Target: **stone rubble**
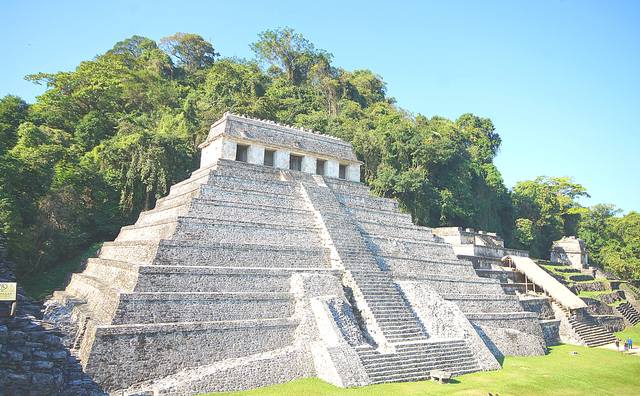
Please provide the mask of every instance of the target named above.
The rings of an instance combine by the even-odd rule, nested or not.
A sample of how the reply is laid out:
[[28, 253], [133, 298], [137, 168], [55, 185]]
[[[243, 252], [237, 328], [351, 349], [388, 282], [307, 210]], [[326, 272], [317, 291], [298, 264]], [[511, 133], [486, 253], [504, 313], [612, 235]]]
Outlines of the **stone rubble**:
[[[79, 361], [62, 342], [62, 333], [48, 322], [42, 320], [42, 305], [26, 296], [19, 286], [18, 291], [18, 304], [15, 318], [0, 317], [0, 396], [27, 395], [101, 395], [105, 394], [97, 384], [83, 372]], [[0, 258], [0, 282], [15, 282], [14, 269], [12, 264]], [[2, 313], [8, 312], [8, 304], [0, 302]]]

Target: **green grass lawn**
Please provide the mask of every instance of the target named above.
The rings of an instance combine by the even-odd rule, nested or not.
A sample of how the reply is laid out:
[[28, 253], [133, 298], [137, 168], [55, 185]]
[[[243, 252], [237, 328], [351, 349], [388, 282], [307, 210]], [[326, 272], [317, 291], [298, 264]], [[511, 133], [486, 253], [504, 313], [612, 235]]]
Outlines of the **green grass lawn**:
[[[283, 384], [242, 392], [221, 393], [225, 395], [250, 396], [281, 396], [285, 395], [326, 396], [357, 395], [367, 396], [382, 395], [485, 395], [548, 395], [640, 395], [640, 357], [626, 355], [613, 351], [597, 348], [590, 348], [567, 345], [551, 347], [548, 355], [532, 357], [506, 357], [502, 370], [464, 375], [456, 378], [456, 383], [441, 385], [430, 381], [376, 385], [359, 388], [341, 389], [317, 379], [305, 379]], [[578, 355], [571, 355], [572, 350]], [[640, 331], [637, 326], [634, 330]]]
[[31, 297], [39, 300], [45, 298], [55, 290], [61, 290], [65, 285], [65, 280], [68, 275], [73, 272], [78, 272], [83, 261], [90, 257], [93, 257], [100, 248], [103, 243], [95, 243], [89, 247], [81, 254], [69, 260], [51, 268], [46, 271], [31, 275], [24, 279], [19, 279], [19, 285], [24, 288], [25, 292]]

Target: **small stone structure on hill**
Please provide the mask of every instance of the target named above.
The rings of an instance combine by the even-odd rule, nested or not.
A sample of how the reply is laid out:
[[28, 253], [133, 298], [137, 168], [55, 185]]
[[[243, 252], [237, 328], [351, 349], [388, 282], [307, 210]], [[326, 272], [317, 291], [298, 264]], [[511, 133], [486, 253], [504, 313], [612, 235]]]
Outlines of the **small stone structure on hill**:
[[212, 128], [202, 147], [201, 166], [190, 178], [171, 187], [169, 195], [159, 200], [153, 210], [141, 213], [135, 225], [124, 227], [114, 242], [104, 244], [98, 258], [90, 259], [84, 273], [74, 274], [65, 292], [57, 292], [48, 304], [48, 317], [64, 326], [86, 372], [109, 391], [185, 394], [246, 389], [315, 375], [337, 386], [357, 386], [375, 383], [427, 379], [431, 370], [443, 370], [456, 375], [475, 371], [500, 369], [497, 357], [504, 355], [542, 355], [546, 346], [537, 313], [525, 311], [516, 295], [506, 292], [499, 279], [479, 277], [471, 260], [457, 258], [451, 246], [435, 236], [430, 228], [415, 226], [393, 199], [374, 197], [360, 181], [360, 165], [350, 145], [338, 139], [295, 128], [226, 113]]
[[554, 241], [550, 252], [550, 260], [554, 263], [569, 265], [576, 269], [581, 270], [588, 269], [589, 267], [588, 256], [585, 244], [582, 240], [573, 236], [568, 236], [556, 241]]

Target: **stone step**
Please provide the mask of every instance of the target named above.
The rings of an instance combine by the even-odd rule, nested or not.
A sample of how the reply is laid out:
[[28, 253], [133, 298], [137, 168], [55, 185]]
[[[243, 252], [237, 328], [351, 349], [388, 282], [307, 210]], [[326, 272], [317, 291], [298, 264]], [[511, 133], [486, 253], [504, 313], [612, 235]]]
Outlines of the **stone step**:
[[329, 267], [329, 253], [325, 248], [309, 247], [305, 248], [301, 247], [264, 245], [258, 244], [232, 244], [208, 242], [166, 240], [161, 243], [153, 264], [166, 265], [228, 266], [235, 267], [308, 268], [316, 268]]
[[477, 370], [478, 368], [477, 362], [472, 358], [468, 359], [452, 359], [439, 362], [433, 362], [421, 364], [410, 364], [410, 365], [379, 367], [373, 368], [365, 367], [370, 378], [375, 379], [388, 379], [393, 377], [406, 376], [428, 375], [431, 370], [439, 369], [447, 371], [455, 370], [457, 371], [459, 367], [465, 370]]
[[88, 258], [86, 268], [83, 274], [91, 276], [97, 279], [102, 283], [112, 285], [112, 286], [122, 290], [133, 290], [136, 284], [138, 275], [138, 266], [122, 261], [110, 260], [99, 258]]
[[290, 293], [228, 292], [224, 293], [192, 292], [143, 292], [141, 293], [126, 293], [120, 294], [120, 300], [112, 324], [122, 324], [223, 321], [284, 318], [289, 317], [294, 313], [295, 303]]
[[359, 351], [358, 353], [361, 359], [369, 364], [384, 361], [391, 361], [399, 363], [410, 360], [421, 360], [439, 358], [446, 356], [473, 356], [466, 344], [461, 346], [450, 346], [448, 347], [444, 346], [436, 348], [408, 350], [399, 350], [395, 353], [387, 354], [381, 354], [374, 350], [368, 351]]
[[115, 311], [118, 300], [118, 296], [121, 290], [111, 286], [110, 284], [101, 282], [98, 278], [82, 273], [73, 273], [71, 279], [64, 292], [87, 303], [82, 307], [88, 311], [91, 318], [99, 323], [104, 324], [109, 322]]
[[112, 242], [104, 243], [100, 254], [100, 258], [122, 261], [136, 264], [179, 265], [253, 267], [321, 268], [329, 265], [329, 258], [327, 249], [312, 247], [302, 248], [287, 246], [279, 246], [256, 244], [220, 243], [192, 240], [175, 240], [145, 241], [134, 241]]
[[237, 175], [224, 175], [216, 173], [210, 177], [206, 185], [205, 186], [213, 188], [222, 189], [229, 191], [241, 191], [283, 195], [298, 196], [297, 189], [293, 183], [279, 181], [275, 182], [269, 182], [241, 177]]
[[365, 209], [386, 210], [394, 212], [399, 209], [397, 201], [393, 199], [370, 196], [343, 194], [338, 193], [336, 196], [337, 200], [344, 205], [350, 207], [360, 207]]
[[322, 245], [321, 237], [318, 229], [298, 226], [270, 225], [251, 223], [222, 224], [193, 218], [179, 218], [178, 225], [173, 236], [172, 240], [183, 240], [188, 239], [205, 240], [216, 243], [239, 244], [255, 244], [277, 246], [289, 246], [301, 248], [312, 248]]
[[404, 353], [424, 350], [455, 349], [467, 349], [468, 347], [465, 341], [460, 339], [449, 339], [445, 340], [439, 341], [434, 341], [430, 340], [428, 343], [420, 344], [410, 344], [398, 346], [397, 345], [396, 350], [400, 353]]
[[317, 269], [283, 268], [243, 268], [196, 266], [172, 265], [168, 266], [154, 265], [145, 265], [138, 268], [139, 273], [135, 291], [144, 292], [181, 292], [185, 291], [196, 292], [289, 292], [291, 276], [295, 273], [326, 273], [338, 276], [339, 272], [328, 269], [316, 268]]
[[516, 296], [493, 294], [488, 295], [484, 294], [468, 294], [464, 295], [458, 294], [441, 295], [445, 300], [455, 302], [460, 309], [464, 312], [517, 312], [524, 310]]
[[418, 258], [401, 257], [397, 257], [390, 255], [382, 255], [381, 258], [390, 271], [399, 276], [408, 275], [427, 274], [436, 272], [442, 275], [469, 277], [475, 277], [476, 273], [472, 265], [468, 262], [459, 260], [441, 259], [432, 259], [426, 260]]
[[229, 202], [250, 205], [271, 206], [283, 208], [304, 209], [306, 204], [297, 194], [281, 194], [273, 192], [265, 192], [241, 190], [234, 190], [208, 185], [201, 187], [201, 191], [198, 198], [203, 201], [212, 201]]
[[425, 227], [411, 226], [401, 226], [389, 227], [373, 222], [365, 222], [361, 221], [359, 224], [364, 235], [374, 237], [398, 237], [408, 239], [434, 241], [435, 239], [431, 229]]
[[183, 192], [177, 193], [173, 193], [166, 196], [157, 200], [155, 205], [154, 210], [158, 210], [175, 206], [187, 204], [194, 198], [200, 196], [202, 185], [200, 184], [195, 184], [192, 188]]
[[436, 291], [442, 294], [489, 294], [504, 295], [505, 293], [502, 286], [498, 280], [475, 277], [476, 278], [466, 278], [447, 276], [436, 274], [422, 274], [414, 280], [426, 283]]
[[212, 219], [227, 220], [236, 219], [240, 221], [262, 223], [266, 223], [296, 226], [304, 227], [314, 223], [313, 213], [309, 210], [295, 209], [290, 209], [273, 206], [247, 205], [238, 203], [220, 202], [203, 201], [199, 199], [193, 199], [188, 215], [193, 217], [197, 217], [203, 219]]
[[[399, 225], [413, 225], [412, 219], [410, 214], [402, 212], [396, 208], [388, 208], [380, 207], [376, 208], [372, 207], [365, 207], [353, 205], [344, 205], [344, 208], [357, 220], [364, 219], [362, 220], [372, 222], [377, 220], [382, 223], [386, 221], [391, 221]], [[371, 216], [373, 217], [366, 217]]]
[[437, 261], [442, 258], [450, 260], [455, 260], [456, 256], [450, 245], [443, 243], [426, 241], [404, 240], [397, 238], [383, 238], [371, 237], [371, 242], [380, 252], [384, 256], [396, 256], [400, 258], [419, 258]]
[[246, 162], [229, 160], [219, 160], [219, 161], [216, 167], [216, 175], [221, 175], [239, 177], [246, 179], [271, 183], [291, 183], [287, 179], [284, 173], [288, 171], [276, 168], [253, 164], [250, 164]]
[[467, 353], [466, 355], [453, 355], [445, 356], [441, 355], [435, 356], [427, 356], [423, 359], [400, 356], [396, 359], [391, 359], [375, 361], [376, 362], [363, 361], [363, 364], [369, 374], [384, 372], [402, 371], [410, 369], [422, 369], [436, 365], [450, 364], [463, 365], [473, 365], [478, 363], [471, 354]]
[[175, 184], [171, 186], [169, 192], [168, 196], [176, 196], [192, 191], [197, 188], [201, 185], [206, 183], [209, 177], [210, 177], [214, 170], [213, 168], [208, 168], [200, 172], [193, 174], [190, 178], [183, 181]]

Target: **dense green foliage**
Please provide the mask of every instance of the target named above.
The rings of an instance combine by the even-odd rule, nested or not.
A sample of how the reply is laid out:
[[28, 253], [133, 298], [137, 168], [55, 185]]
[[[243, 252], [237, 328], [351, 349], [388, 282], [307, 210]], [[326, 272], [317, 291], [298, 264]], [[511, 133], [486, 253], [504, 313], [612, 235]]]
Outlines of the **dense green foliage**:
[[[457, 377], [449, 384], [441, 384], [431, 381], [392, 383], [350, 388], [339, 388], [315, 378], [304, 379], [282, 384], [240, 392], [221, 393], [228, 396], [268, 396], [291, 395], [320, 396], [357, 396], [428, 395], [433, 396], [456, 395], [474, 396], [501, 395], [537, 396], [546, 395], [637, 395], [640, 384], [640, 376], [636, 375], [640, 367], [640, 358], [601, 348], [590, 348], [571, 345], [550, 346], [548, 355], [527, 357], [513, 356], [505, 357], [502, 369], [497, 371], [473, 373]], [[637, 328], [632, 328], [636, 331], [633, 343], [637, 341]], [[634, 336], [634, 333], [620, 333], [624, 335]]]
[[[575, 199], [587, 194], [582, 187], [565, 178], [550, 178], [521, 183], [510, 193], [493, 161], [502, 141], [491, 120], [466, 113], [455, 120], [410, 114], [395, 105], [381, 77], [368, 70], [347, 71], [333, 65], [331, 53], [319, 49], [292, 29], [265, 30], [251, 46], [256, 55], [255, 61], [220, 57], [213, 45], [195, 34], [178, 33], [157, 42], [137, 35], [115, 44], [111, 50], [79, 65], [74, 71], [31, 75], [26, 78], [48, 88], [31, 106], [11, 95], [0, 100], [0, 230], [8, 242], [10, 257], [17, 262], [19, 275], [34, 274], [78, 253], [92, 243], [113, 238], [122, 225], [132, 222], [140, 211], [154, 207], [155, 200], [167, 193], [169, 186], [187, 177], [198, 165], [197, 145], [205, 138], [209, 125], [227, 111], [309, 128], [350, 141], [363, 164], [362, 179], [379, 195], [396, 198], [417, 224], [433, 226], [455, 225], [497, 232], [518, 246], [533, 249], [534, 255], [545, 256], [551, 240], [575, 231], [581, 210]], [[620, 236], [622, 260], [637, 252], [635, 240]]]
[[576, 230], [581, 214], [584, 210], [577, 202], [578, 197], [588, 196], [584, 187], [565, 177], [539, 177], [534, 180], [517, 183], [512, 192], [513, 202], [515, 209], [515, 228], [514, 235], [516, 243], [525, 248], [529, 249], [534, 257], [545, 257], [549, 251], [554, 240], [558, 240], [564, 235], [576, 235]]
[[588, 210], [582, 217], [578, 230], [578, 234], [587, 244], [592, 262], [601, 265], [607, 270], [624, 278], [631, 278], [636, 279], [640, 278], [640, 212], [631, 212], [621, 217], [615, 215], [620, 212], [610, 205], [596, 205]]

